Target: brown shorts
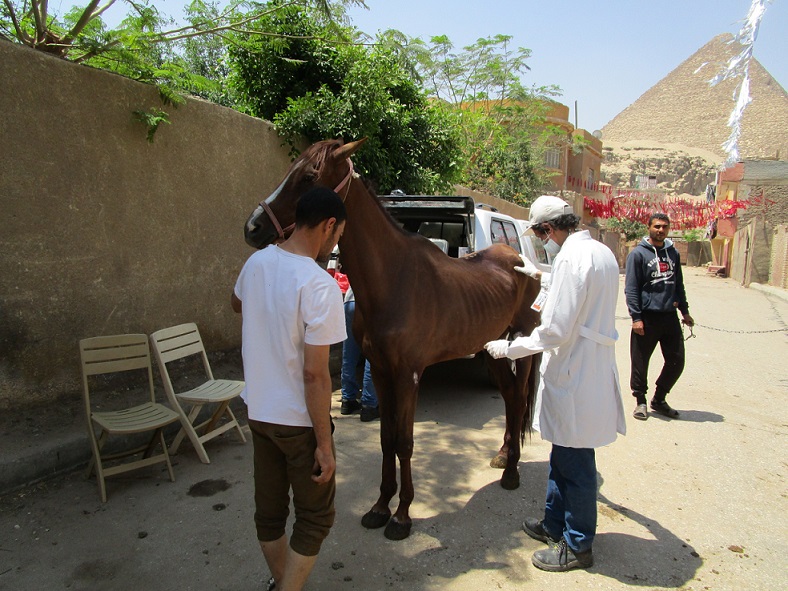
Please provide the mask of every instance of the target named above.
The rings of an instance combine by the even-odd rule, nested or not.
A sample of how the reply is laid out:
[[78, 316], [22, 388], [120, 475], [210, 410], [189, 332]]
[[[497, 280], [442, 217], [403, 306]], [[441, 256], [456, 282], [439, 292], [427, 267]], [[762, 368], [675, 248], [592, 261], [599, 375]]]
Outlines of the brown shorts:
[[316, 556], [334, 521], [335, 514], [334, 503], [336, 485], [334, 476], [329, 483], [318, 485], [311, 478], [315, 461], [316, 439], [312, 428], [281, 425], [248, 420], [254, 443], [255, 519], [258, 541], [274, 541], [284, 535], [289, 511], [290, 497], [289, 492], [292, 487], [295, 518], [290, 543], [291, 549], [304, 556]]

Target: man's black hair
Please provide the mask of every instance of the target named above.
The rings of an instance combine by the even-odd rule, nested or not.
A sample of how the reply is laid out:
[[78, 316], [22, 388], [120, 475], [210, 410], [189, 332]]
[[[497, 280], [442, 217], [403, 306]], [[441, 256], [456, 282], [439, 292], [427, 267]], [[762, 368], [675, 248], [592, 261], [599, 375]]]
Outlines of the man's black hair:
[[330, 218], [336, 218], [337, 224], [346, 221], [347, 215], [345, 205], [337, 193], [330, 189], [323, 187], [314, 187], [301, 196], [296, 206], [295, 219], [296, 227], [314, 228], [324, 221]]
[[667, 214], [660, 212], [656, 213], [653, 213], [649, 218], [647, 226], [650, 227], [655, 219], [661, 220], [667, 222], [670, 226], [670, 220]]
[[567, 230], [565, 231], [575, 230], [579, 225], [581, 220], [580, 217], [573, 213], [571, 214], [564, 214], [552, 220], [549, 220], [545, 223], [550, 225], [559, 230]]

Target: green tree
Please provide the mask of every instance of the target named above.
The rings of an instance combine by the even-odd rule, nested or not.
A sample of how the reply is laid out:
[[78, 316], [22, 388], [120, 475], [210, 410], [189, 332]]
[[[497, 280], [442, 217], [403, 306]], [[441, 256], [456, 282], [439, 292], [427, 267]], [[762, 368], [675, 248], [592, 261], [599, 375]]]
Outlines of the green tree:
[[165, 44], [205, 35], [220, 35], [230, 31], [244, 31], [247, 24], [273, 11], [296, 5], [312, 8], [328, 19], [342, 18], [345, 6], [352, 4], [364, 6], [364, 0], [289, 0], [272, 4], [241, 0], [230, 0], [220, 9], [220, 2], [193, 0], [187, 10], [190, 17], [189, 25], [173, 28], [173, 20], [160, 14], [151, 0], [123, 0], [129, 7], [129, 16], [143, 17], [146, 26], [138, 27], [134, 18], [125, 20], [118, 28], [107, 30], [100, 18], [118, 0], [86, 0], [85, 7], [75, 7], [62, 18], [54, 17], [49, 10], [49, 0], [3, 0], [0, 10], [0, 37], [77, 62], [82, 62], [99, 55], [113, 53], [117, 47], [137, 48], [153, 44]]
[[625, 218], [610, 217], [605, 220], [605, 228], [611, 231], [616, 231], [624, 235], [626, 241], [636, 240], [648, 235], [648, 227], [644, 224], [636, 220]]
[[[459, 171], [459, 139], [454, 118], [441, 104], [429, 101], [412, 75], [388, 48], [380, 46], [367, 47], [356, 43], [337, 43], [329, 40], [331, 33], [327, 27], [302, 7], [289, 6], [254, 23], [250, 27], [277, 32], [276, 36], [234, 34], [230, 48], [230, 59], [233, 69], [232, 82], [243, 108], [253, 115], [271, 119], [281, 133], [292, 146], [301, 135], [312, 141], [336, 137], [347, 140], [369, 137], [368, 144], [355, 157], [356, 167], [374, 181], [380, 193], [398, 188], [410, 193], [429, 193], [448, 189]], [[344, 34], [349, 39], [355, 38], [355, 31], [345, 29]]]
[[[183, 93], [193, 94], [227, 106], [234, 106], [235, 99], [226, 83], [228, 71], [224, 38], [230, 33], [244, 31], [249, 23], [288, 7], [297, 5], [309, 7], [328, 23], [343, 18], [345, 6], [349, 4], [365, 5], [363, 0], [289, 0], [284, 2], [266, 3], [232, 0], [228, 2], [193, 0], [186, 10], [187, 24], [177, 27], [172, 18], [161, 13], [150, 0], [123, 0], [129, 9], [125, 19], [116, 28], [108, 29], [101, 17], [118, 0], [86, 0], [84, 7], [75, 7], [61, 17], [51, 15], [48, 0], [2, 0], [0, 7], [0, 37], [72, 61], [111, 71], [139, 81], [156, 85], [160, 92], [163, 104], [176, 106], [184, 100]], [[167, 111], [155, 108], [147, 111], [135, 110], [135, 116], [146, 124], [150, 142], [160, 123], [170, 123]], [[259, 30], [258, 35], [271, 35], [269, 31]]]
[[512, 49], [510, 36], [502, 35], [481, 39], [457, 52], [448, 36], [434, 36], [428, 44], [419, 39], [410, 39], [395, 31], [385, 31], [377, 40], [399, 55], [401, 60], [413, 62], [429, 94], [442, 102], [458, 119], [463, 141], [462, 169], [460, 182], [478, 190], [490, 193], [522, 205], [528, 205], [548, 179], [548, 172], [542, 165], [545, 148], [562, 140], [562, 132], [546, 124], [545, 115], [549, 107], [549, 97], [556, 95], [560, 90], [553, 86], [526, 89], [522, 84], [521, 77], [526, 71], [530, 50], [522, 48]]

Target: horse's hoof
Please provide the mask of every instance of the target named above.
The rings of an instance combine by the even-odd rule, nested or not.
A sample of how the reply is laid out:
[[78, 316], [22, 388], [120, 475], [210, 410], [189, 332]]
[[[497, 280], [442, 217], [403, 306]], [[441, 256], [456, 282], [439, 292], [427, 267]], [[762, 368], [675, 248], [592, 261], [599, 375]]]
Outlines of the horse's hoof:
[[520, 478], [519, 474], [516, 470], [513, 474], [504, 473], [501, 479], [500, 483], [502, 487], [507, 490], [514, 490], [518, 488], [520, 484]]
[[411, 522], [405, 523], [399, 523], [395, 518], [390, 520], [384, 531], [384, 534], [387, 539], [394, 540], [403, 540], [409, 536], [412, 524]]
[[362, 518], [362, 526], [368, 529], [377, 529], [386, 525], [389, 521], [391, 514], [390, 512], [380, 513], [370, 509]]
[[490, 467], [498, 469], [505, 469], [507, 465], [507, 460], [506, 456], [500, 455], [500, 454], [493, 457], [490, 462]]

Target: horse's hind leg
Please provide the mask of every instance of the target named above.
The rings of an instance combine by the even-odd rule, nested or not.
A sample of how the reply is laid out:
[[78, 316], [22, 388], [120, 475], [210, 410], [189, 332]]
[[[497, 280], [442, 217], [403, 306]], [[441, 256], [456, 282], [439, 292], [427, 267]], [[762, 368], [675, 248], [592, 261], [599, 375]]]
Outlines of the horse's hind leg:
[[527, 397], [528, 376], [531, 363], [531, 358], [516, 360], [516, 374], [512, 372], [510, 362], [506, 360], [491, 360], [491, 371], [496, 378], [505, 403], [506, 425], [503, 444], [500, 450], [491, 462], [491, 466], [504, 469], [501, 480], [501, 486], [506, 489], [511, 490], [518, 488], [520, 483], [518, 467], [521, 452], [520, 447], [520, 442], [523, 431], [523, 421]]
[[[488, 355], [485, 355], [491, 377], [501, 393], [504, 400], [506, 409], [509, 409], [513, 390], [515, 386], [515, 377], [511, 370], [511, 361], [506, 359], [494, 359]], [[491, 459], [490, 464], [491, 468], [505, 469], [508, 462], [509, 445], [510, 435], [509, 413], [506, 411], [506, 425], [503, 444], [497, 454]]]
[[519, 487], [520, 481], [518, 466], [521, 455], [521, 444], [523, 440], [527, 407], [529, 403], [530, 382], [529, 378], [534, 361], [534, 357], [526, 357], [516, 361], [516, 373], [510, 400], [506, 400], [507, 428], [508, 445], [506, 466], [501, 481], [501, 486], [506, 489], [512, 490]]

